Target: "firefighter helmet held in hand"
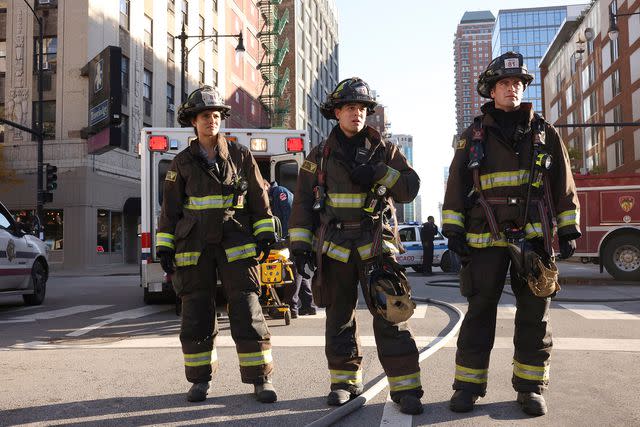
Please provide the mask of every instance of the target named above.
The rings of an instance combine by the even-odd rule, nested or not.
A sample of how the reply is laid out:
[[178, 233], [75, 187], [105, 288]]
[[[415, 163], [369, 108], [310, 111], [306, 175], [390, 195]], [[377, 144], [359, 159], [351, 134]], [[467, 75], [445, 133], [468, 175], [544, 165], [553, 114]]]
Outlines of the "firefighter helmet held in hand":
[[408, 320], [413, 314], [416, 304], [411, 300], [410, 287], [406, 276], [404, 273], [404, 268], [392, 259], [385, 259], [382, 263], [374, 267], [370, 274], [368, 283], [371, 302], [375, 310], [386, 320], [393, 324], [397, 324]]
[[199, 113], [206, 110], [212, 110], [219, 111], [221, 115], [221, 119], [227, 118], [230, 114], [230, 106], [225, 104], [223, 99], [216, 88], [207, 85], [197, 89], [192, 92], [184, 103], [180, 107], [178, 111], [178, 122], [184, 127], [188, 127], [192, 126], [191, 120]]
[[357, 77], [353, 77], [344, 80], [339, 83], [334, 90], [321, 105], [320, 109], [323, 116], [328, 119], [336, 120], [334, 109], [348, 103], [359, 103], [364, 104], [367, 108], [367, 115], [373, 114], [377, 103], [372, 96], [368, 84], [363, 80]]
[[528, 72], [527, 66], [524, 62], [523, 57], [520, 53], [510, 51], [492, 60], [484, 72], [480, 74], [477, 85], [477, 90], [480, 95], [485, 98], [491, 98], [491, 91], [494, 86], [499, 80], [510, 77], [517, 77], [521, 79], [525, 89], [533, 81], [534, 76]]

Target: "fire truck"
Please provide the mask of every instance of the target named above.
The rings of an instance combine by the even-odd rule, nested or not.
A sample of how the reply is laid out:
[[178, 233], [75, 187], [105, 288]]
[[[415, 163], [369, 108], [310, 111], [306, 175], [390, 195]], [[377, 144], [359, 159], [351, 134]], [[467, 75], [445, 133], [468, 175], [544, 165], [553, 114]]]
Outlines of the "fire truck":
[[605, 268], [616, 280], [640, 280], [640, 174], [625, 175], [611, 174], [599, 175], [575, 175], [575, 181], [577, 186], [580, 205], [580, 225], [583, 233], [581, 238], [576, 241], [577, 247], [574, 256], [581, 257], [582, 262], [599, 263], [601, 273]]
[[[144, 302], [150, 303], [170, 298], [174, 295], [170, 280], [161, 268], [155, 251], [156, 243], [156, 232], [161, 209], [163, 193], [163, 184], [167, 172], [174, 157], [188, 146], [195, 137], [192, 128], [169, 128], [151, 127], [142, 129], [138, 150], [141, 158], [141, 198], [142, 202], [140, 231], [141, 243], [141, 286], [144, 290]], [[220, 129], [226, 139], [244, 145], [250, 149], [259, 167], [262, 176], [270, 181], [276, 181], [293, 192], [297, 179], [298, 171], [310, 149], [307, 133], [302, 130], [268, 129]]]

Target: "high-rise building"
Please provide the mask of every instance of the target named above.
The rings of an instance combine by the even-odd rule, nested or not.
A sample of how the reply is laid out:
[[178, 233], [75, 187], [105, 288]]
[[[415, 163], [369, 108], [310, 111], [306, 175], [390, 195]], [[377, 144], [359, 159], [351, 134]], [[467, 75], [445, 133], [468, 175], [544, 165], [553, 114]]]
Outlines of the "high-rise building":
[[454, 64], [456, 99], [456, 130], [458, 136], [470, 125], [474, 117], [480, 113], [480, 107], [485, 101], [476, 91], [477, 78], [491, 60], [491, 34], [494, 26], [495, 18], [490, 11], [469, 11], [464, 13], [457, 28], [454, 38]]
[[[624, 16], [626, 14], [639, 11], [640, 1], [596, 0], [582, 14], [576, 13], [567, 17], [540, 63], [543, 85], [544, 115], [551, 124], [566, 125], [597, 123], [609, 123], [614, 124], [640, 122], [640, 15]], [[558, 127], [567, 148], [573, 171], [584, 173], [598, 173], [602, 172], [631, 173], [640, 172], [640, 129], [636, 126], [623, 126], [616, 125], [603, 127]], [[617, 18], [619, 30], [618, 38], [608, 36], [610, 10], [615, 14], [622, 14]]]
[[388, 108], [382, 104], [378, 104], [375, 108], [373, 114], [369, 115], [366, 119], [366, 124], [374, 128], [380, 133], [383, 138], [387, 138], [391, 135], [390, 130], [391, 124], [389, 120], [388, 112]]
[[333, 126], [331, 122], [323, 117], [320, 112], [320, 104], [325, 101], [328, 94], [338, 85], [338, 18], [335, 0], [283, 0], [278, 9], [288, 10], [289, 21], [284, 28], [282, 39], [288, 41], [290, 49], [283, 59], [282, 68], [289, 76], [290, 83], [283, 93], [279, 125], [286, 128], [307, 129], [312, 145], [317, 145], [328, 136]]
[[[399, 149], [408, 161], [409, 165], [413, 165], [413, 135], [395, 134], [388, 137], [388, 141], [398, 146]], [[396, 212], [398, 223], [416, 221], [416, 212], [415, 208], [416, 200], [412, 201], [412, 202], [404, 204], [396, 203]]]
[[521, 53], [529, 71], [535, 78], [525, 91], [524, 96], [524, 101], [533, 103], [535, 111], [542, 111], [542, 97], [541, 80], [538, 65], [540, 60], [547, 49], [568, 13], [573, 16], [577, 10], [578, 15], [585, 5], [574, 5], [570, 6], [562, 6], [516, 9], [500, 10], [494, 25], [492, 40], [492, 59], [511, 50]]

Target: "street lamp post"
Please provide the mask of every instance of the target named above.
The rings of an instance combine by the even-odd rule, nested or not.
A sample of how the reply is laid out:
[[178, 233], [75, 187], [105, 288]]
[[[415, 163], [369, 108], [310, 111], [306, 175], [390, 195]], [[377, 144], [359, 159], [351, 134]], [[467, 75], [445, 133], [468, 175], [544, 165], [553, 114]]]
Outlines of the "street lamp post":
[[[226, 34], [204, 35], [186, 35], [184, 22], [183, 22], [180, 35], [174, 37], [180, 40], [181, 46], [181, 102], [185, 102], [187, 94], [186, 91], [186, 68], [188, 56], [192, 49], [194, 48], [203, 41], [210, 39], [226, 38], [231, 37], [238, 39], [238, 43], [235, 49], [237, 53], [242, 54], [245, 50], [242, 31], [238, 34], [232, 34], [224, 35]], [[186, 40], [189, 38], [199, 38], [200, 40], [189, 49], [186, 48]]]
[[640, 12], [629, 13], [619, 14], [614, 14], [610, 8], [609, 10], [609, 24], [608, 35], [611, 40], [616, 40], [619, 35], [619, 29], [617, 25], [617, 17], [624, 16], [640, 15]]

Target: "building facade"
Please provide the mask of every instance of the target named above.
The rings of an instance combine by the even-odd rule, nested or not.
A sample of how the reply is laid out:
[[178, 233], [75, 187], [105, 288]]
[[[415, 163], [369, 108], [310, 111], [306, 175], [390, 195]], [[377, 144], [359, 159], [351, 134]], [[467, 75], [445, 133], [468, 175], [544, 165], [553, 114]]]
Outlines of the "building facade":
[[[390, 131], [391, 123], [389, 117], [389, 108], [382, 104], [378, 104], [375, 108], [373, 114], [367, 116], [366, 121], [366, 125], [370, 126], [377, 130], [383, 138], [389, 138], [391, 135]], [[374, 92], [374, 98], [375, 96], [375, 90]]]
[[567, 15], [577, 15], [583, 9], [585, 5], [577, 5], [573, 6], [562, 6], [518, 9], [500, 10], [495, 23], [492, 36], [492, 59], [508, 51], [520, 52], [523, 56], [529, 72], [535, 77], [533, 82], [529, 85], [524, 94], [524, 101], [533, 103], [535, 111], [542, 111], [542, 85], [538, 66], [539, 62]]
[[640, 12], [640, 1], [597, 0], [581, 15], [568, 18], [553, 41], [540, 63], [544, 89], [543, 94], [545, 116], [551, 123], [563, 126], [578, 124], [607, 123], [638, 123], [634, 126], [581, 127], [560, 127], [559, 130], [568, 149], [573, 171], [584, 173], [599, 173], [604, 172], [627, 173], [640, 172], [640, 15], [618, 17], [619, 36], [613, 39], [608, 35], [609, 21], [609, 11], [621, 14]]
[[491, 36], [494, 25], [495, 18], [490, 11], [469, 11], [464, 13], [454, 36], [454, 71], [456, 98], [456, 130], [458, 137], [472, 122], [474, 117], [480, 114], [480, 107], [485, 101], [475, 90], [478, 75], [483, 71], [491, 60], [492, 49], [491, 44]]
[[[413, 165], [413, 136], [404, 134], [393, 134], [388, 137], [388, 141], [398, 146], [399, 149], [405, 157], [410, 165]], [[398, 223], [417, 221], [416, 208], [417, 199], [409, 203], [403, 204], [396, 203], [396, 214]]]

